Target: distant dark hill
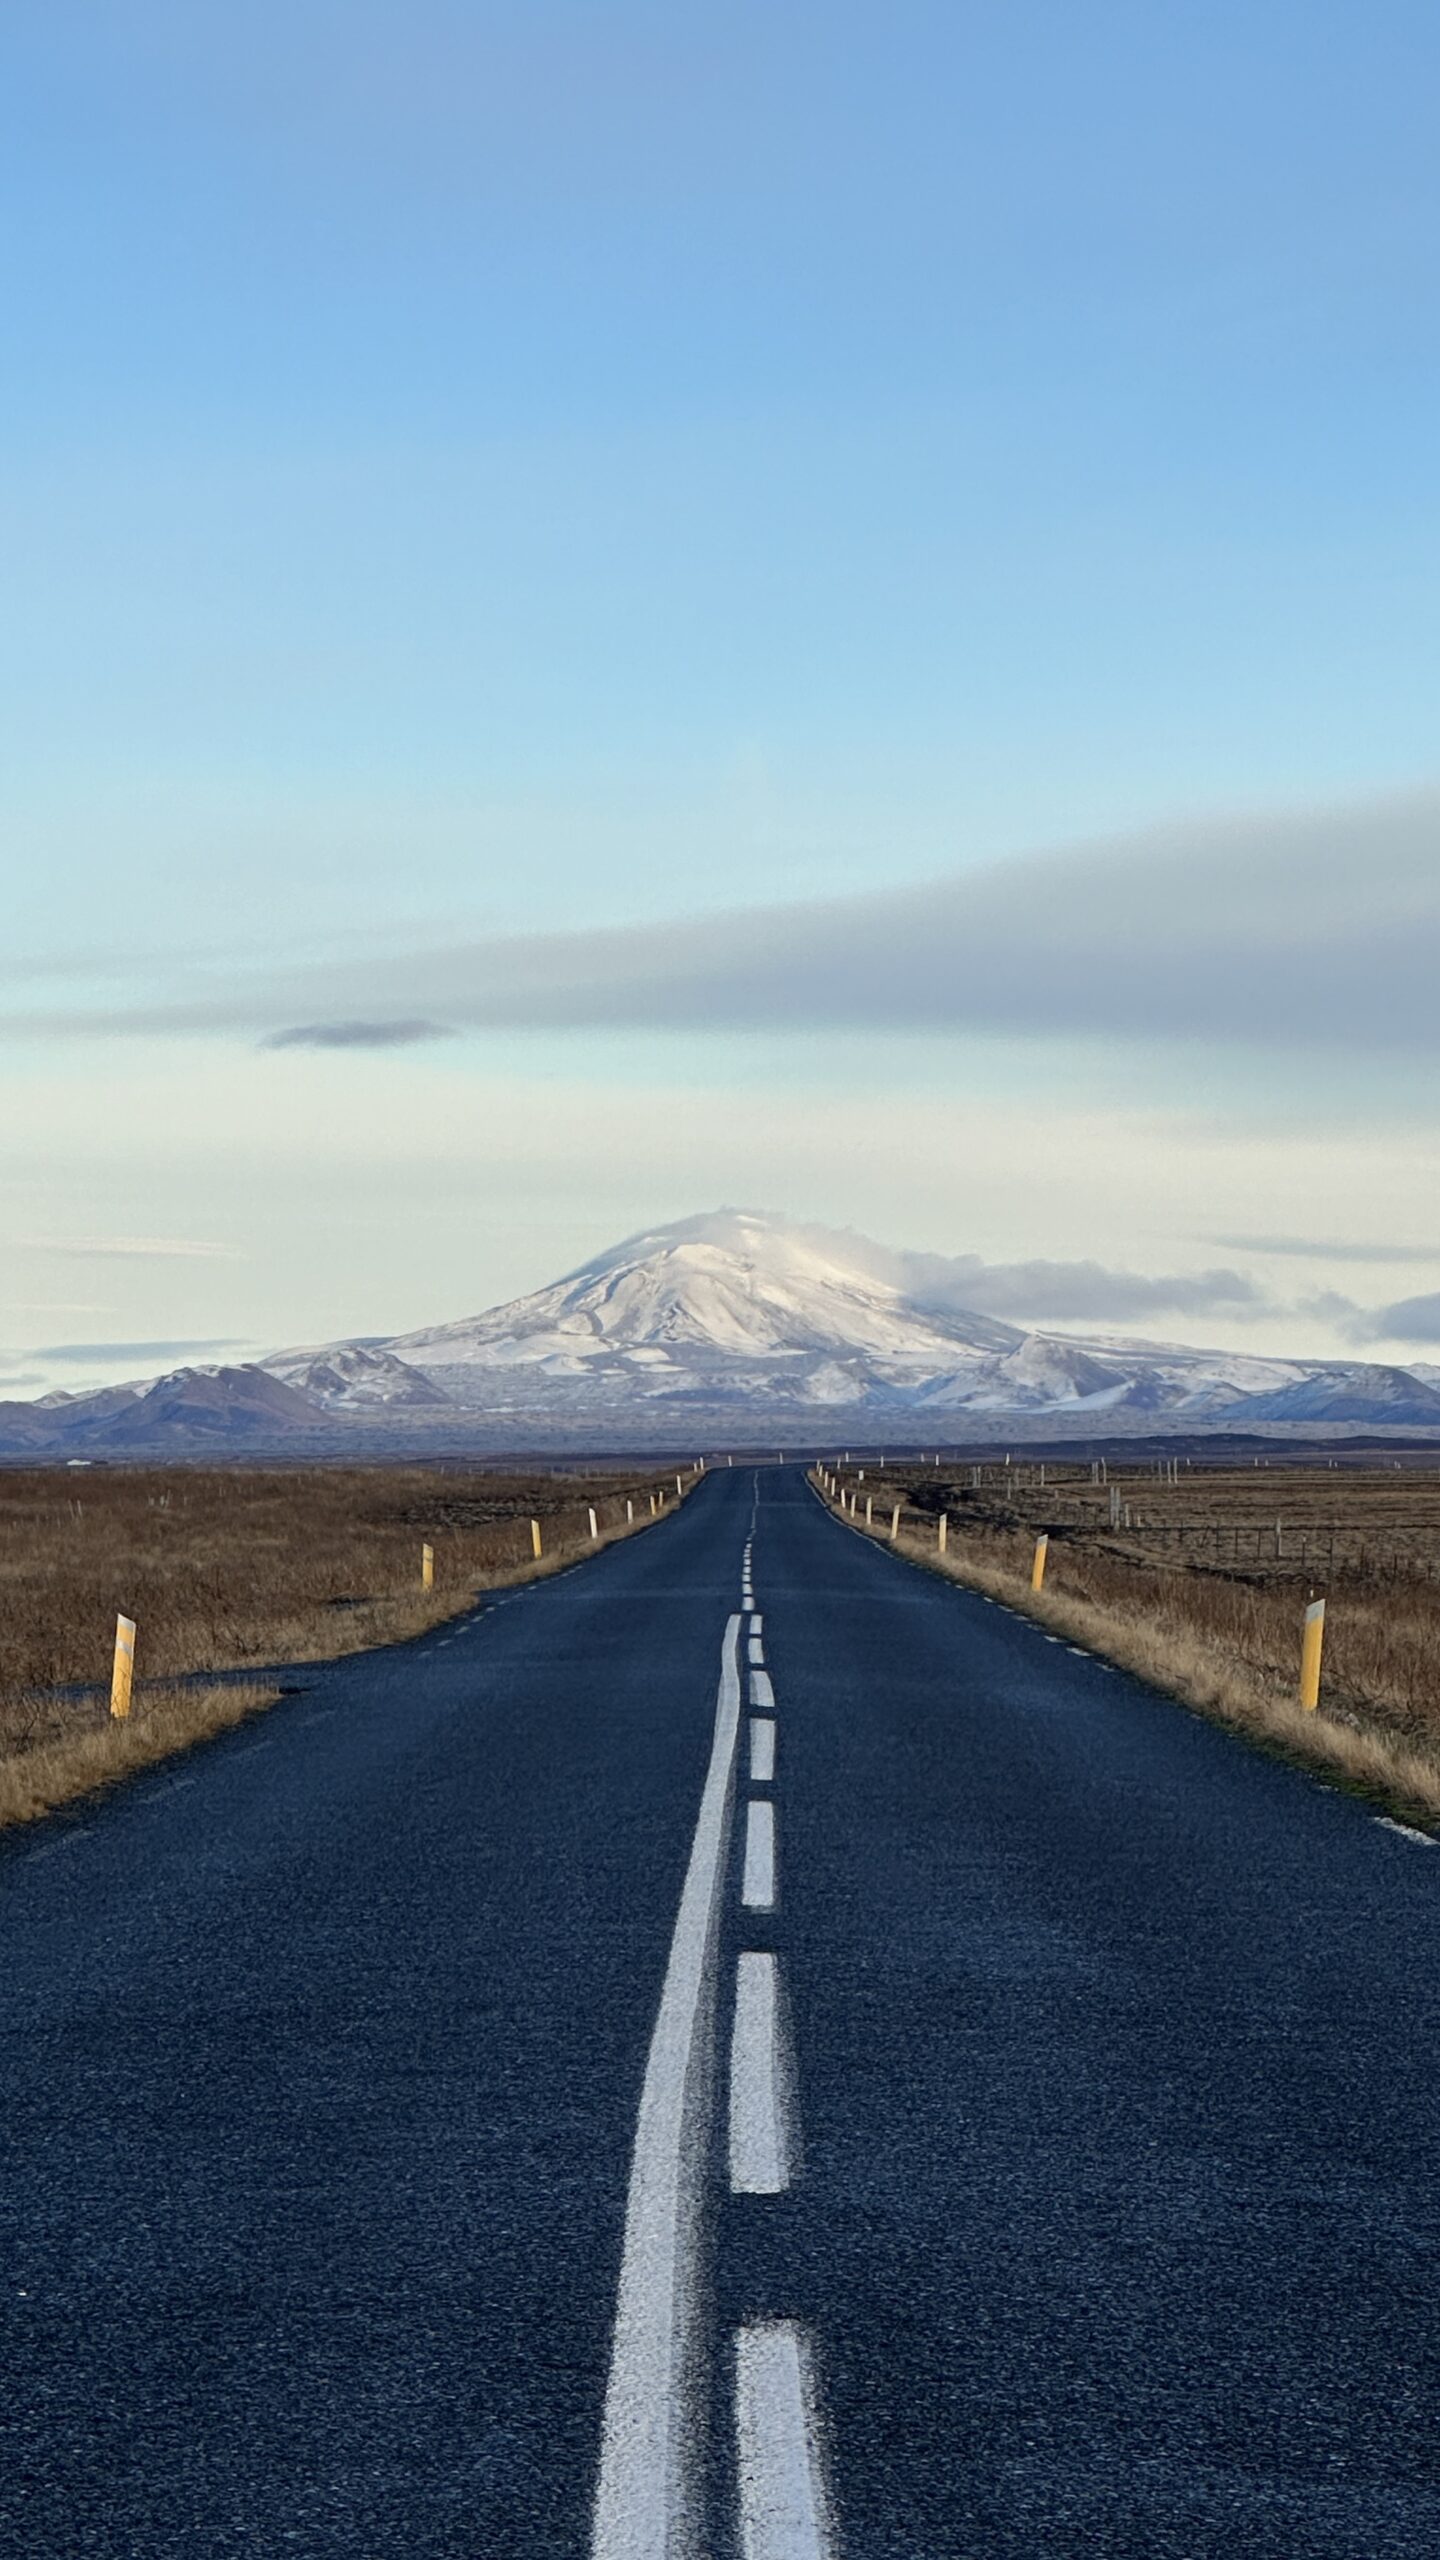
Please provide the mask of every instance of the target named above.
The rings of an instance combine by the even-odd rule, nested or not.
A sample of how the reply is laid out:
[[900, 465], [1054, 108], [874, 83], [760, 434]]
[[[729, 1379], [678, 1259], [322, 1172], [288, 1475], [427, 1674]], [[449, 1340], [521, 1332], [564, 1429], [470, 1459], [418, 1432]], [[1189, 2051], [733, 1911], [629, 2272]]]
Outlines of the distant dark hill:
[[312, 1442], [320, 1416], [311, 1400], [255, 1365], [208, 1369], [183, 1368], [166, 1375], [116, 1405], [112, 1393], [93, 1400], [104, 1409], [86, 1412], [90, 1399], [79, 1399], [62, 1415], [60, 1436], [67, 1455], [124, 1455], [214, 1449], [222, 1453], [293, 1438]]
[[1213, 1418], [1242, 1427], [1255, 1422], [1288, 1423], [1372, 1424], [1435, 1429], [1440, 1426], [1440, 1395], [1403, 1369], [1367, 1364], [1332, 1366], [1281, 1388], [1239, 1398], [1214, 1411]]

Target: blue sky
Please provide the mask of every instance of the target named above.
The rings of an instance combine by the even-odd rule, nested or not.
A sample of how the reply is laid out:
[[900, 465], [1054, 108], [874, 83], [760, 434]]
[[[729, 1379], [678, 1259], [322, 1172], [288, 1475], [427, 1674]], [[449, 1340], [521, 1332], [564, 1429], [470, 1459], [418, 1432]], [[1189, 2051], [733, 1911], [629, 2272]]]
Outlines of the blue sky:
[[[275, 1006], [236, 1022], [233, 992], [312, 972], [302, 1025], [364, 977], [367, 1020], [392, 959], [404, 1015], [426, 1016], [426, 954], [749, 912], [764, 944], [772, 910], [1001, 873], [1037, 854], [1133, 839], [1138, 878], [1178, 827], [1203, 878], [1208, 826], [1258, 830], [1345, 811], [1355, 912], [1365, 915], [1369, 810], [1418, 805], [1435, 850], [1440, 167], [1434, 148], [1440, 21], [1419, 5], [683, 6], [356, 0], [19, 4], [0, 37], [0, 252], [9, 392], [0, 417], [0, 814], [7, 854], [0, 1236], [11, 1239], [0, 1329], [18, 1379], [63, 1340], [282, 1339], [442, 1318], [541, 1280], [626, 1227], [738, 1197], [950, 1252], [1088, 1254], [1140, 1271], [1200, 1266], [1210, 1229], [1251, 1230], [1250, 1192], [1320, 1198], [1322, 1242], [1427, 1243], [1431, 1073], [1366, 1041], [1256, 1062], [1226, 1006], [1181, 1055], [1152, 1028], [960, 1022], [905, 1039], [903, 982], [877, 1026], [635, 1022], [444, 1020], [435, 1046], [265, 1051]], [[1334, 1324], [1259, 1261], [1276, 1306], [1245, 1339], [1338, 1348]], [[1058, 1157], [1029, 1153], [1037, 1093], [1082, 1116]], [[866, 1153], [862, 1115], [890, 1092], [906, 1138]], [[963, 1095], [966, 1139], [924, 1122], [931, 1094]], [[77, 1256], [106, 1237], [214, 1250]]]

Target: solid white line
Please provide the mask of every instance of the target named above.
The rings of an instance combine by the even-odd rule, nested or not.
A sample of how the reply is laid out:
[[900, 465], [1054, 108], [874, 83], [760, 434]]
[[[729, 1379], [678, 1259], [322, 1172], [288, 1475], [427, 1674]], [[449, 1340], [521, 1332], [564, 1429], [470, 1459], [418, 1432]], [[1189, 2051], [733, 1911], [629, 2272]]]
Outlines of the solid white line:
[[736, 2430], [742, 2560], [826, 2560], [833, 2548], [824, 2489], [818, 2409], [808, 2340], [793, 2322], [769, 2322], [741, 2328], [736, 2337]]
[[1375, 1817], [1378, 1826], [1415, 1844], [1433, 1848], [1437, 1845], [1434, 1837], [1415, 1828], [1385, 1817]]
[[771, 1676], [764, 1669], [751, 1671], [749, 1675], [749, 1702], [752, 1707], [773, 1710], [776, 1704]]
[[752, 1799], [747, 1807], [742, 1896], [746, 1908], [767, 1910], [774, 1907], [776, 1889], [775, 1879], [776, 1859], [775, 1810], [773, 1802], [766, 1799]]
[[750, 1725], [750, 1778], [753, 1783], [771, 1783], [774, 1779], [776, 1727], [772, 1720], [764, 1718], [752, 1718]]
[[715, 1953], [721, 1877], [729, 1838], [739, 1717], [738, 1616], [729, 1618], [724, 1642], [712, 1750], [646, 2068], [634, 2142], [591, 2544], [592, 2560], [691, 2560], [698, 2550], [699, 2506], [694, 2454], [701, 2438], [698, 2266], [711, 2100], [709, 2095], [715, 2019]]
[[754, 1666], [763, 1665], [765, 1657], [762, 1639], [757, 1636], [753, 1636], [749, 1639], [748, 1648], [748, 1659], [750, 1664]]
[[769, 2195], [783, 2193], [790, 2184], [790, 2143], [781, 2067], [778, 1968], [774, 1953], [745, 1951], [738, 1956], [735, 2006], [730, 2057], [729, 2165], [731, 2192]]

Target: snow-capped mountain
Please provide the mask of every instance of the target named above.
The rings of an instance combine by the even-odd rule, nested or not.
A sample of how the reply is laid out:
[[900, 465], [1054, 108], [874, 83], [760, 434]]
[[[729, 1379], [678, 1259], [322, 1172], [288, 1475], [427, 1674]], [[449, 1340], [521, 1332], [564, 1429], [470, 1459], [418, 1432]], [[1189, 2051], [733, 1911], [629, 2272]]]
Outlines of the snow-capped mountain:
[[898, 1440], [1200, 1432], [1389, 1429], [1440, 1433], [1440, 1389], [1412, 1371], [1352, 1362], [1298, 1361], [1023, 1328], [952, 1302], [967, 1267], [892, 1253], [864, 1239], [729, 1209], [651, 1230], [602, 1253], [553, 1285], [471, 1318], [385, 1339], [370, 1337], [274, 1354], [257, 1366], [178, 1371], [165, 1380], [0, 1409], [0, 1451], [326, 1446], [474, 1449], [550, 1441], [603, 1445], [781, 1437], [800, 1443], [888, 1434]]
[[600, 1255], [551, 1287], [472, 1319], [395, 1338], [384, 1347], [466, 1405], [490, 1398], [503, 1378], [507, 1392], [542, 1402], [603, 1392], [607, 1398], [755, 1394], [808, 1406], [863, 1401], [879, 1385], [910, 1394], [943, 1375], [971, 1371], [1020, 1348], [1026, 1336], [986, 1316], [929, 1311], [869, 1266], [876, 1249], [747, 1213], [725, 1211], [640, 1234]]

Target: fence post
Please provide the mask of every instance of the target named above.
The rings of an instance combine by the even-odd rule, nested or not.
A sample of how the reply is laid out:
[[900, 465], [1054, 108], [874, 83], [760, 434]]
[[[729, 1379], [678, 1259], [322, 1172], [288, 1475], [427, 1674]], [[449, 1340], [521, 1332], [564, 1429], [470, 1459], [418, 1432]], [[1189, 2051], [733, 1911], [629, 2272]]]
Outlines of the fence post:
[[422, 1589], [428, 1591], [433, 1588], [434, 1578], [434, 1552], [432, 1544], [427, 1542], [422, 1544], [421, 1559], [421, 1571]]
[[1038, 1593], [1043, 1587], [1048, 1551], [1048, 1533], [1041, 1532], [1036, 1538], [1031, 1576], [1031, 1589]]
[[538, 1519], [532, 1518], [530, 1523], [533, 1555], [534, 1559], [539, 1560], [542, 1555], [542, 1536], [541, 1525]]
[[123, 1719], [130, 1715], [136, 1623], [124, 1614], [118, 1614], [116, 1622], [110, 1711], [112, 1718]]
[[948, 1513], [942, 1513], [939, 1518], [937, 1535], [938, 1551], [942, 1556], [947, 1552], [948, 1538]]
[[1326, 1605], [1323, 1598], [1309, 1604], [1305, 1613], [1300, 1690], [1301, 1707], [1312, 1712], [1318, 1710]]

